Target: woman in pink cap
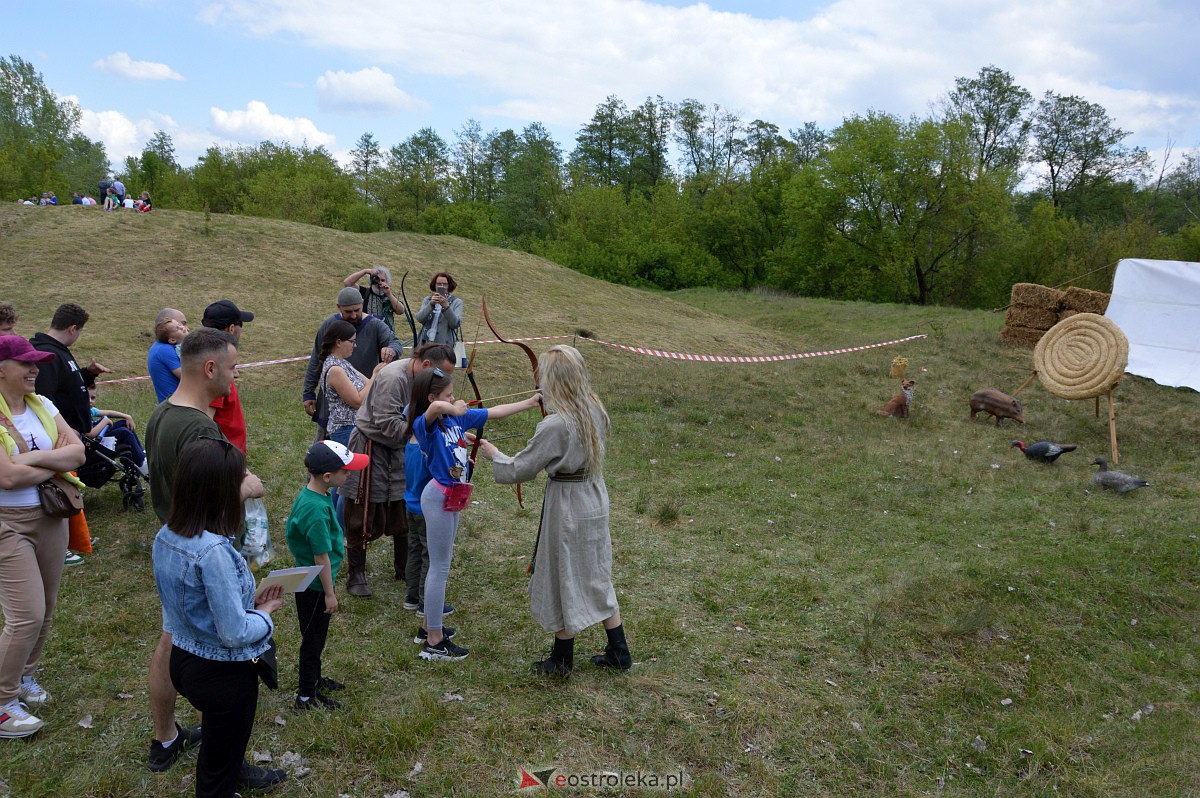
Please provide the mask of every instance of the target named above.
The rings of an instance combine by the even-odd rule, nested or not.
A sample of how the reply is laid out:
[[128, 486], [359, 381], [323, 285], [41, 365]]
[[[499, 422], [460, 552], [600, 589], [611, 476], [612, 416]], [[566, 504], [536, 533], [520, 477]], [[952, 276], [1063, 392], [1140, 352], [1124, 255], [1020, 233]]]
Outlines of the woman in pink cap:
[[54, 354], [40, 352], [21, 336], [1, 335], [0, 340], [0, 466], [0, 602], [6, 623], [0, 636], [0, 737], [26, 737], [38, 731], [44, 723], [29, 712], [29, 707], [47, 703], [51, 697], [34, 676], [50, 627], [64, 563], [69, 533], [67, 519], [48, 517], [41, 507], [37, 486], [56, 474], [69, 472], [84, 464], [84, 447], [50, 400], [34, 393], [39, 362], [53, 359]]

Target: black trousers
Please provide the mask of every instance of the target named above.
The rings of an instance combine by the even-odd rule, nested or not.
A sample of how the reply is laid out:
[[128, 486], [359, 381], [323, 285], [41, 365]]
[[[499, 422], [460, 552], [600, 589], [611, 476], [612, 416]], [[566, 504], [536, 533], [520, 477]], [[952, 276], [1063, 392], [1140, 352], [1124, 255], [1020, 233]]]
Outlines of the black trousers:
[[298, 695], [312, 697], [315, 693], [317, 683], [321, 676], [321, 656], [326, 645], [331, 616], [325, 613], [324, 598], [324, 591], [305, 590], [295, 593], [298, 621], [302, 639], [300, 647], [298, 672], [299, 678]]
[[406, 597], [420, 602], [423, 598], [425, 581], [429, 568], [426, 528], [424, 516], [406, 510], [408, 537], [407, 559], [405, 577], [407, 592]]
[[257, 705], [259, 678], [252, 663], [248, 661], [215, 661], [202, 658], [173, 646], [170, 657], [170, 676], [175, 689], [203, 714], [201, 745], [197, 761], [196, 798], [229, 798], [236, 793], [240, 773], [252, 728]]

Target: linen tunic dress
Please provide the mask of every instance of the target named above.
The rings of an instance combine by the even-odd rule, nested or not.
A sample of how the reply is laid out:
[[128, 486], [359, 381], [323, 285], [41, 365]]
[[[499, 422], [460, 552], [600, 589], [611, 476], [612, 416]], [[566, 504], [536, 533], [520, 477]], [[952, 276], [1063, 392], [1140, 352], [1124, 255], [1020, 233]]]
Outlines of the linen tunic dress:
[[[580, 482], [561, 482], [550, 479], [546, 486], [540, 538], [535, 557], [535, 568], [529, 587], [532, 616], [547, 633], [563, 630], [572, 635], [615, 614], [619, 608], [612, 582], [612, 552], [609, 525], [609, 500], [603, 479], [590, 479]], [[576, 472], [584, 466], [587, 451], [561, 415], [553, 414], [543, 419], [525, 449], [513, 457], [498, 453], [492, 461], [497, 483], [506, 484], [529, 481], [542, 469], [551, 477]], [[603, 443], [603, 417], [593, 410]]]

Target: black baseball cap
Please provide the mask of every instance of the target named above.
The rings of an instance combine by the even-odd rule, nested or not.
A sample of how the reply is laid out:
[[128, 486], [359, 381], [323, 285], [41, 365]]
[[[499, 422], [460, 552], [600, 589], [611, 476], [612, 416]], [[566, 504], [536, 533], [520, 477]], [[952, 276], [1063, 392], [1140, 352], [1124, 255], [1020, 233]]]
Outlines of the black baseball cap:
[[202, 320], [202, 325], [209, 328], [223, 329], [235, 324], [243, 325], [253, 320], [255, 315], [251, 312], [240, 310], [232, 301], [223, 299], [212, 303], [205, 309]]

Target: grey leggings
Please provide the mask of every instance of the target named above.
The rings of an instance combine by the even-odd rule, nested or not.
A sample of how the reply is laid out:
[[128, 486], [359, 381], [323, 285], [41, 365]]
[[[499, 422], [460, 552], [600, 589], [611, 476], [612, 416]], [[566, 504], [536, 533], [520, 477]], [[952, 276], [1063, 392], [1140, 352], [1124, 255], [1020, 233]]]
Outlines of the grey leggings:
[[420, 500], [425, 520], [429, 566], [424, 589], [424, 602], [427, 629], [431, 631], [442, 629], [446, 587], [459, 520], [459, 512], [448, 512], [442, 509], [444, 497], [435, 480], [431, 479], [423, 489]]

